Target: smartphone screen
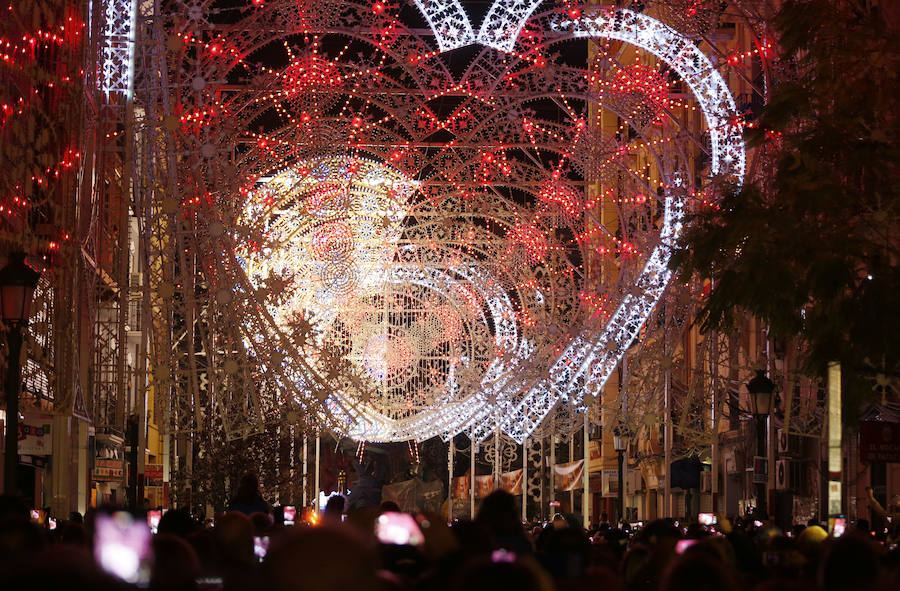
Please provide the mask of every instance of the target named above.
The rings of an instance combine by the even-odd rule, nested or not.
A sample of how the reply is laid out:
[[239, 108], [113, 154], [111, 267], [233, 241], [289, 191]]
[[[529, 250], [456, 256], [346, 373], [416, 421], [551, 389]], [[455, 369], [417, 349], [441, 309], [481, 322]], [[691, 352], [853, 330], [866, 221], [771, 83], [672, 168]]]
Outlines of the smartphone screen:
[[377, 537], [380, 542], [385, 544], [419, 546], [424, 542], [424, 537], [418, 525], [412, 515], [404, 513], [392, 512], [388, 512], [379, 516], [376, 522], [375, 532]]
[[694, 545], [697, 541], [696, 539], [682, 539], [677, 542], [675, 549], [677, 554], [681, 554], [685, 552], [690, 546]]
[[94, 552], [96, 561], [103, 570], [127, 582], [134, 584], [143, 584], [149, 581], [151, 554], [151, 533], [147, 524], [142, 520], [135, 520], [132, 515], [126, 512], [118, 512], [111, 514], [97, 513], [95, 520]]
[[698, 521], [700, 524], [708, 526], [716, 523], [716, 518], [715, 514], [711, 513], [700, 513], [698, 516]]
[[832, 531], [833, 536], [838, 537], [842, 536], [845, 532], [846, 528], [846, 519], [842, 517], [834, 518], [833, 524]]
[[270, 538], [267, 536], [254, 536], [254, 553], [260, 562], [264, 559], [268, 551]]
[[151, 510], [147, 512], [147, 522], [150, 529], [153, 534], [157, 533], [162, 514], [162, 511], [158, 510]]
[[296, 508], [293, 506], [284, 506], [283, 510], [284, 522], [285, 526], [290, 526], [294, 525], [295, 520], [296, 516]]

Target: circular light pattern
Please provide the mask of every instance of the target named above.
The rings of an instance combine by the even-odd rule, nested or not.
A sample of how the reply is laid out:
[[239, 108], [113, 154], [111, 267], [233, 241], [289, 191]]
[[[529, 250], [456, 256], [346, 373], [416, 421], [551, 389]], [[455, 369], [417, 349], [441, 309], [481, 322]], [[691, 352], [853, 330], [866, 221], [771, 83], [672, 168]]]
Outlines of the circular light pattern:
[[548, 247], [546, 238], [542, 232], [535, 225], [519, 223], [511, 227], [507, 233], [507, 237], [517, 249], [523, 250], [525, 257], [529, 265], [535, 265], [544, 261], [547, 255]]
[[669, 88], [663, 76], [656, 70], [637, 62], [617, 72], [611, 87], [611, 94], [624, 103], [623, 111], [631, 113], [631, 118], [640, 123], [651, 122], [663, 113], [668, 106]]
[[394, 335], [376, 334], [370, 338], [366, 344], [363, 356], [363, 364], [372, 376], [379, 380], [390, 380], [408, 369], [414, 360], [414, 353], [406, 344], [403, 338]]

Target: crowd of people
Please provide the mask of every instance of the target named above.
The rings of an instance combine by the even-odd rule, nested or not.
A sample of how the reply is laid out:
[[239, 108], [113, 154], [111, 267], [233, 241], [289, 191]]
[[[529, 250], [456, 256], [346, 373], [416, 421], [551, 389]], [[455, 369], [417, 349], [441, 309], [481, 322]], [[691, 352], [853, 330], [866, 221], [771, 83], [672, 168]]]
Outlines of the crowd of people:
[[283, 509], [270, 510], [247, 477], [229, 508], [211, 523], [198, 521], [186, 510], [170, 510], [161, 517], [156, 535], [150, 535], [146, 520], [113, 507], [100, 507], [82, 519], [76, 513], [50, 530], [30, 520], [29, 509], [15, 499], [0, 497], [0, 589], [88, 589], [95, 591], [143, 588], [157, 590], [388, 591], [475, 591], [490, 590], [545, 591], [560, 590], [659, 591], [900, 590], [900, 554], [895, 530], [871, 531], [865, 519], [849, 525], [840, 537], [813, 523], [782, 532], [759, 515], [705, 524], [659, 520], [636, 527], [599, 522], [586, 531], [580, 517], [557, 515], [547, 522], [522, 524], [514, 496], [499, 490], [484, 498], [474, 520], [459, 519], [450, 524], [442, 516], [402, 512], [391, 503], [345, 513], [342, 497], [334, 497], [314, 522], [285, 523]]

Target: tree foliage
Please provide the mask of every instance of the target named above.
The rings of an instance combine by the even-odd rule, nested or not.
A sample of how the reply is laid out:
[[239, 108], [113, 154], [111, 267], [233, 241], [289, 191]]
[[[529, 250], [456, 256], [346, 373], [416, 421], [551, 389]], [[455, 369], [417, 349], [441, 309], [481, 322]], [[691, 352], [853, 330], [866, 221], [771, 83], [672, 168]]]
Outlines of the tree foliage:
[[748, 135], [749, 144], [772, 161], [742, 187], [728, 189], [717, 207], [695, 212], [672, 261], [684, 280], [697, 275], [711, 280], [711, 289], [697, 315], [703, 329], [727, 329], [741, 313], [750, 313], [766, 321], [776, 336], [802, 339], [806, 353], [805, 370], [819, 376], [827, 363], [837, 359], [854, 378], [900, 372], [900, 251], [900, 194], [898, 190], [898, 125], [900, 54], [896, 35], [881, 14], [861, 1], [792, 0], [783, 5], [771, 24], [778, 35], [781, 63], [790, 74], [774, 86], [756, 127]]

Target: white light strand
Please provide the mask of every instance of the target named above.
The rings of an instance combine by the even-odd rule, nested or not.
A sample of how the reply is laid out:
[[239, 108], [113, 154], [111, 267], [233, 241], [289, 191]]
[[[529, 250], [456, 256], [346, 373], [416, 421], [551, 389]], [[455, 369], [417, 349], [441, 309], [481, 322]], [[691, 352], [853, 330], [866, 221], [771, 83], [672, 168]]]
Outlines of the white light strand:
[[127, 94], [131, 93], [134, 68], [136, 0], [103, 0], [103, 30], [100, 46], [99, 66], [100, 90], [106, 93], [117, 92]]
[[435, 36], [439, 50], [443, 52], [466, 46], [475, 42], [475, 35], [469, 19], [458, 0], [415, 0], [415, 3], [423, 14]]

